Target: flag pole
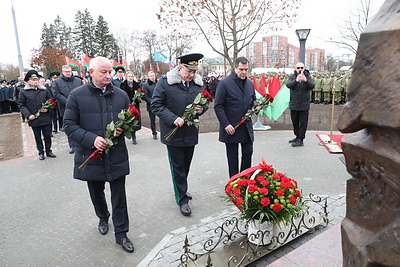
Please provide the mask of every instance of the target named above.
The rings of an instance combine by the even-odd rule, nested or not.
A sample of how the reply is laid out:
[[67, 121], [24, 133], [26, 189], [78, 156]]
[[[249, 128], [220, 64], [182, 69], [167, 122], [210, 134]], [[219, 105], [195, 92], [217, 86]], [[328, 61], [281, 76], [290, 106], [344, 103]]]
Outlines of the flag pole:
[[332, 145], [337, 143], [333, 141], [332, 137], [333, 133], [334, 119], [334, 105], [335, 97], [336, 81], [342, 78], [336, 79], [335, 77], [332, 90], [332, 99], [331, 116], [331, 122], [330, 135], [330, 139], [329, 143]]
[[18, 59], [20, 72], [20, 77], [23, 77], [23, 74], [24, 70], [22, 56], [20, 47], [18, 31], [15, 14], [15, 11], [13, 7], [13, 5], [11, 2], [12, 6], [12, 14], [14, 26], [16, 42], [18, 55]]

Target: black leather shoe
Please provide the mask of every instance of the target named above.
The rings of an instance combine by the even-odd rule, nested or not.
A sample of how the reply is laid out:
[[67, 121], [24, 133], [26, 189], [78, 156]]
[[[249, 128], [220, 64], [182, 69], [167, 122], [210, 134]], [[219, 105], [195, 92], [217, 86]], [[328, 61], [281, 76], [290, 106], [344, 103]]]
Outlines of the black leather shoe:
[[299, 139], [297, 137], [291, 140], [289, 140], [289, 143], [293, 143], [297, 141]]
[[70, 148], [69, 150], [69, 154], [74, 154], [75, 152], [75, 148]]
[[123, 237], [125, 238], [117, 239], [116, 238], [116, 243], [122, 246], [123, 250], [125, 250], [125, 251], [130, 253], [134, 252], [134, 248], [133, 244], [128, 237]]
[[44, 160], [45, 158], [44, 154], [39, 154], [38, 157], [39, 155], [39, 160]]
[[190, 200], [192, 200], [192, 195], [188, 192], [186, 192], [186, 197]]
[[108, 231], [109, 227], [108, 225], [108, 221], [100, 220], [98, 227], [99, 232], [103, 235], [105, 235]]
[[292, 143], [292, 147], [297, 147], [304, 146], [303, 141], [300, 139], [298, 139], [298, 140]]
[[54, 153], [50, 152], [46, 152], [47, 157], [54, 158], [56, 158], [56, 155]]
[[187, 216], [189, 216], [191, 214], [191, 210], [188, 203], [181, 205], [180, 208], [180, 212], [181, 210], [182, 215]]
[[157, 134], [153, 134], [153, 139], [156, 140], [158, 139]]

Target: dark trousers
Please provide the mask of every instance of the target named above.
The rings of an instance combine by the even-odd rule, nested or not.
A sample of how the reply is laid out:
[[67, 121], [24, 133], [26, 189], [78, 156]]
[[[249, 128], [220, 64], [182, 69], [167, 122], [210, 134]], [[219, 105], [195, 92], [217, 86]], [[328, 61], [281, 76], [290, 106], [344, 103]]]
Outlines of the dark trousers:
[[[227, 161], [228, 159], [229, 176], [231, 177], [236, 174], [239, 173], [239, 160], [238, 151], [239, 143], [225, 143], [226, 147]], [[241, 160], [240, 171], [242, 171], [250, 167], [251, 167], [251, 162], [253, 151], [253, 142], [246, 142], [244, 143], [240, 143], [241, 145]]]
[[174, 189], [176, 203], [180, 206], [189, 202], [189, 200], [186, 195], [188, 187], [187, 179], [190, 167], [194, 152], [194, 146], [185, 147], [171, 146], [167, 146], [168, 155]]
[[294, 134], [297, 138], [303, 140], [305, 139], [305, 135], [307, 128], [308, 124], [308, 120], [309, 110], [300, 110], [302, 111], [291, 110], [291, 118], [293, 126]]
[[53, 126], [53, 130], [54, 132], [58, 132], [59, 128], [59, 127], [62, 128], [61, 127], [63, 126], [58, 123], [58, 114], [59, 112], [57, 108], [54, 108], [49, 111], [51, 115], [52, 124]]
[[157, 134], [155, 120], [156, 122], [156, 119], [155, 114], [150, 111], [148, 111], [150, 120], [150, 125], [152, 132], [153, 135]]
[[[32, 127], [32, 131], [33, 131], [37, 149], [39, 154], [44, 154], [44, 150], [47, 154], [47, 152], [52, 152], [51, 147], [52, 143], [51, 138], [51, 124], [47, 124], [49, 125], [39, 126], [34, 126]], [[42, 135], [43, 133], [43, 137], [45, 146], [43, 148]]]
[[[125, 181], [126, 177], [123, 176], [111, 182], [109, 182], [110, 186], [111, 195], [112, 213], [112, 221], [113, 221], [115, 237], [119, 239], [125, 237], [127, 232], [129, 231], [129, 219], [128, 214], [125, 187]], [[105, 187], [105, 181], [88, 181], [87, 183], [92, 203], [94, 207], [97, 217], [101, 220], [108, 220], [110, 214], [108, 210], [107, 204], [104, 191]]]

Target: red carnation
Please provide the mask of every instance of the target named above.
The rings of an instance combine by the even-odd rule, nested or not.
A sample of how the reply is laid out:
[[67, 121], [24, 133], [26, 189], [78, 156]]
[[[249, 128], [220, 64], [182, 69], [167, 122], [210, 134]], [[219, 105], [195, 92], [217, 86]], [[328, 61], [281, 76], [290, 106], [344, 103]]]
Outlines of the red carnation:
[[244, 204], [243, 199], [242, 197], [238, 197], [236, 200], [236, 204], [240, 206]]
[[265, 198], [261, 198], [260, 202], [263, 207], [264, 205], [264, 207], [269, 205], [270, 204], [270, 200], [268, 198], [264, 197]]
[[258, 187], [255, 185], [249, 185], [248, 188], [249, 192], [252, 193], [253, 193], [258, 190]]
[[226, 188], [226, 192], [230, 194], [232, 192], [233, 188], [233, 186], [231, 185], [227, 187]]
[[296, 203], [296, 197], [294, 196], [290, 196], [289, 199], [294, 206]]
[[257, 182], [254, 180], [248, 180], [247, 184], [249, 185], [253, 185]]
[[265, 177], [263, 176], [257, 176], [256, 179], [261, 182], [261, 181], [265, 180]]
[[268, 190], [267, 188], [259, 188], [260, 195], [261, 194], [267, 195], [269, 191]]
[[239, 195], [240, 197], [240, 193], [241, 193], [239, 188], [238, 188], [234, 190], [234, 195], [238, 197]]
[[260, 182], [262, 184], [260, 185], [267, 186], [270, 184], [269, 181], [265, 180]]
[[280, 190], [276, 190], [275, 194], [278, 196], [284, 196], [284, 194], [285, 194], [283, 190], [279, 189]]
[[280, 203], [276, 203], [272, 205], [272, 209], [276, 212], [278, 212], [282, 210], [282, 207]]
[[272, 177], [274, 180], [279, 181], [280, 181], [281, 177], [277, 174], [273, 174]]
[[296, 193], [296, 197], [300, 197], [301, 196], [301, 192], [299, 190], [295, 190]]

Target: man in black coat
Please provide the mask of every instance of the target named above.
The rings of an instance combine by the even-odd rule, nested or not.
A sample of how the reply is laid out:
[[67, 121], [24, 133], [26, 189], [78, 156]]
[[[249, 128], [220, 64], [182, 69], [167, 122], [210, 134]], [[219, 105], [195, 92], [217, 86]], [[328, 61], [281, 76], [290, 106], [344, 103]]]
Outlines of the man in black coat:
[[[73, 75], [71, 66], [67, 65], [62, 65], [62, 71], [61, 76], [53, 81], [51, 89], [53, 95], [57, 101], [61, 119], [61, 121], [63, 120], [65, 109], [67, 99], [71, 91], [76, 88], [83, 84], [82, 80], [78, 78]], [[75, 152], [75, 143], [68, 137], [69, 148], [70, 146], [69, 153], [72, 154]]]
[[[29, 126], [31, 127], [34, 135], [40, 161], [45, 159], [44, 151], [46, 153], [46, 157], [55, 158], [56, 156], [51, 149], [52, 142], [51, 139], [51, 115], [48, 109], [41, 109], [43, 103], [44, 103], [51, 98], [50, 92], [43, 86], [39, 84], [39, 73], [35, 70], [29, 70], [24, 79], [27, 83], [23, 90], [21, 90], [18, 100], [18, 105], [21, 112], [28, 121]], [[45, 145], [43, 148], [42, 133]], [[39, 117], [35, 114], [40, 110]]]
[[[182, 215], [187, 216], [191, 215], [191, 210], [189, 206], [189, 201], [192, 197], [187, 193], [188, 185], [187, 180], [190, 167], [194, 152], [195, 145], [198, 143], [198, 128], [186, 125], [182, 116], [186, 106], [192, 104], [196, 96], [201, 92], [203, 84], [202, 77], [195, 72], [198, 70], [198, 61], [204, 56], [201, 54], [190, 54], [180, 57], [180, 65], [168, 72], [166, 76], [159, 80], [155, 88], [151, 105], [152, 112], [157, 115], [160, 119], [161, 142], [167, 146], [168, 156], [170, 162], [172, 178], [174, 185], [175, 199], [180, 208]], [[176, 127], [180, 127], [168, 142], [164, 136]], [[196, 107], [197, 115], [201, 115], [208, 109], [199, 105]]]
[[143, 97], [147, 104], [147, 110], [149, 114], [150, 122], [150, 126], [152, 131], [153, 139], [157, 140], [157, 134], [155, 120], [155, 114], [152, 112], [150, 107], [153, 94], [155, 87], [157, 82], [155, 73], [153, 71], [149, 71], [148, 74], [148, 79], [144, 84], [143, 82], [144, 95]]
[[72, 91], [68, 97], [64, 119], [64, 129], [69, 138], [76, 142], [76, 150], [74, 160], [74, 178], [87, 181], [89, 192], [96, 214], [99, 219], [98, 231], [102, 234], [106, 234], [108, 230], [108, 220], [110, 215], [104, 193], [105, 182], [109, 182], [111, 191], [112, 217], [116, 241], [126, 252], [133, 252], [134, 248], [132, 243], [126, 235], [129, 230], [129, 223], [125, 187], [125, 180], [130, 171], [129, 166], [128, 154], [122, 129], [117, 128], [117, 143], [111, 148], [107, 154], [102, 154], [101, 158], [92, 159], [82, 171], [77, 168], [97, 149], [103, 151], [108, 143], [105, 139], [107, 126], [111, 121], [118, 122], [118, 115], [122, 110], [127, 109], [130, 102], [128, 96], [123, 90], [112, 85], [111, 81], [112, 65], [108, 59], [103, 57], [98, 57], [90, 60], [89, 72], [92, 78], [90, 82]]
[[[227, 160], [228, 160], [229, 176], [231, 177], [239, 172], [251, 167], [251, 162], [253, 151], [254, 134], [251, 120], [247, 120], [236, 128], [234, 128], [252, 106], [256, 98], [253, 83], [247, 77], [249, 63], [247, 59], [243, 57], [238, 57], [234, 63], [234, 68], [229, 76], [219, 82], [217, 86], [215, 100], [214, 109], [217, 117], [220, 123], [219, 136], [219, 141], [224, 142], [226, 146]], [[238, 147], [241, 143], [241, 164], [239, 169]]]
[[290, 97], [289, 108], [291, 111], [291, 117], [295, 138], [289, 141], [293, 147], [303, 146], [308, 123], [308, 118], [310, 106], [310, 91], [314, 88], [315, 84], [308, 70], [304, 69], [304, 63], [300, 62], [296, 64], [296, 68], [293, 74], [289, 78], [286, 85], [290, 90]]

